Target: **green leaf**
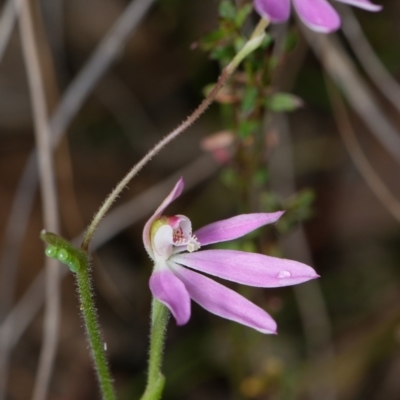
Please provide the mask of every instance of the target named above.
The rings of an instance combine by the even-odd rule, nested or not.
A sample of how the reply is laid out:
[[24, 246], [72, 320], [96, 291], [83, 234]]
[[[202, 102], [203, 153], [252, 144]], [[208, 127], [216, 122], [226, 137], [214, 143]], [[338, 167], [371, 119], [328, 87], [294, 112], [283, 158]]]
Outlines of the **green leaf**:
[[240, 122], [239, 129], [238, 133], [241, 138], [246, 138], [252, 135], [260, 126], [260, 121], [252, 120], [244, 120]]
[[243, 48], [246, 43], [246, 40], [242, 37], [238, 36], [240, 37], [236, 37], [234, 41], [234, 47], [236, 52], [238, 52]]
[[267, 108], [273, 111], [278, 112], [288, 112], [293, 111], [303, 106], [303, 101], [298, 97], [292, 94], [286, 93], [276, 93], [267, 99], [266, 104]]
[[241, 105], [243, 112], [247, 114], [252, 112], [254, 110], [256, 103], [257, 99], [258, 91], [256, 87], [251, 86], [246, 88], [244, 94]]
[[260, 167], [257, 171], [256, 170], [253, 178], [255, 184], [260, 187], [265, 185], [268, 182], [269, 178], [269, 173], [267, 168], [263, 167], [261, 169]]
[[230, 1], [229, 0], [225, 0], [220, 4], [219, 11], [219, 15], [223, 18], [229, 20], [234, 21], [236, 16], [236, 8], [234, 4]]
[[209, 51], [215, 48], [226, 36], [225, 32], [222, 30], [218, 30], [211, 32], [201, 39], [201, 45], [204, 50]]
[[261, 49], [265, 49], [269, 47], [272, 44], [273, 40], [272, 36], [270, 34], [266, 33], [265, 38], [263, 40], [262, 44], [260, 46]]
[[247, 17], [251, 12], [253, 8], [252, 5], [248, 4], [247, 4], [238, 10], [238, 11], [235, 18], [235, 23], [238, 28], [241, 28], [245, 21]]
[[289, 52], [294, 50], [297, 45], [298, 41], [298, 37], [297, 33], [291, 32], [289, 32], [286, 36], [284, 46], [286, 52]]
[[267, 192], [263, 192], [261, 195], [261, 201], [262, 209], [266, 211], [267, 212], [271, 212], [283, 209], [281, 202], [277, 194], [269, 191]]
[[313, 216], [313, 207], [312, 207], [315, 197], [315, 195], [313, 191], [309, 189], [305, 189], [292, 196], [285, 200], [282, 208], [287, 211], [284, 215], [280, 220], [277, 225], [278, 230], [283, 234], [287, 233], [293, 229], [300, 223], [305, 221], [309, 219]]
[[238, 177], [236, 171], [231, 168], [226, 168], [221, 171], [221, 179], [224, 185], [228, 187], [229, 188], [234, 188], [238, 181]]
[[235, 53], [231, 47], [219, 47], [221, 48], [216, 48], [210, 55], [211, 58], [219, 61], [223, 63], [224, 64], [228, 64], [230, 60], [234, 57]]

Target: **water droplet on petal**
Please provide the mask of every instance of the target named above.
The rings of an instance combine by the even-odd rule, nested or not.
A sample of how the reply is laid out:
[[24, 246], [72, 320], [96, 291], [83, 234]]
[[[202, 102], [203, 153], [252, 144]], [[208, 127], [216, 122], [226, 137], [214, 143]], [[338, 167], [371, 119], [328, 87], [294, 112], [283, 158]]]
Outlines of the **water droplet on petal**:
[[291, 277], [291, 273], [289, 271], [283, 270], [284, 271], [280, 271], [277, 275], [277, 277], [278, 279], [289, 278]]

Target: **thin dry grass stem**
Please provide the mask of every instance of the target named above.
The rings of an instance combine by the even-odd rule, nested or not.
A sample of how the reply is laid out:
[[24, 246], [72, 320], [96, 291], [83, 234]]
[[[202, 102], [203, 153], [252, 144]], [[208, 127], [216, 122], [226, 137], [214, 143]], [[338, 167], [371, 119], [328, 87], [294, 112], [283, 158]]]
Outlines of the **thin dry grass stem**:
[[43, 18], [43, 24], [46, 28], [47, 31], [52, 33], [48, 37], [49, 46], [53, 55], [55, 63], [57, 67], [56, 69], [61, 77], [65, 74], [66, 62], [65, 36], [66, 34], [66, 20], [65, 16], [66, 12], [66, 0], [41, 0], [40, 2]]
[[85, 100], [105, 73], [110, 67], [117, 57], [154, 2], [156, 0], [133, 0], [114, 24], [98, 45], [89, 60], [81, 70], [77, 76], [64, 93], [59, 106], [52, 117], [50, 125], [55, 145], [57, 145], [68, 126], [71, 121], [79, 111]]
[[0, 64], [2, 60], [8, 44], [11, 37], [12, 32], [16, 22], [18, 13], [22, 3], [27, 0], [7, 0], [4, 4], [2, 10], [0, 21]]
[[400, 133], [385, 115], [375, 98], [373, 93], [358, 72], [354, 64], [344, 49], [336, 35], [322, 35], [314, 33], [304, 28], [303, 33], [311, 47], [321, 62], [325, 70], [341, 89], [352, 108], [354, 109], [375, 137], [392, 157], [400, 164]]
[[[64, 94], [51, 120], [49, 128], [53, 135], [53, 147], [58, 144], [71, 121], [79, 110], [84, 101], [113, 62], [121, 49], [155, 0], [134, 0], [127, 8], [122, 16], [118, 19], [105, 37], [97, 47], [92, 56], [73, 81]], [[38, 178], [36, 170], [36, 156], [32, 154], [27, 163], [18, 186], [13, 204], [15, 210], [17, 205], [34, 198]], [[17, 214], [15, 220], [10, 218], [7, 227], [7, 232], [14, 232], [15, 226], [22, 227], [13, 236], [13, 246], [18, 254], [26, 229], [22, 229], [26, 224], [27, 220], [21, 217], [25, 215], [29, 217], [32, 200], [23, 207], [24, 213]], [[9, 0], [11, 9], [15, 11], [15, 7], [11, 7], [13, 1], [21, 2], [25, 0]], [[2, 277], [7, 274], [2, 271], [8, 267], [1, 263]], [[3, 245], [5, 253], [11, 247]], [[10, 236], [6, 233], [6, 241]], [[9, 268], [13, 266], [8, 262]], [[1, 353], [0, 355], [0, 366], [1, 364]], [[8, 259], [8, 255], [3, 257]], [[18, 224], [13, 222], [17, 220]]]
[[326, 77], [328, 92], [338, 129], [344, 144], [354, 164], [371, 190], [382, 204], [399, 223], [400, 221], [400, 202], [393, 194], [376, 172], [365, 155], [358, 141], [352, 126], [343, 100], [331, 81]]
[[[154, 0], [134, 0], [127, 8], [97, 47], [89, 60], [81, 70], [68, 88], [50, 122], [50, 132], [54, 128], [57, 134], [56, 138], [53, 137], [52, 143], [54, 147], [58, 144], [71, 121], [79, 110], [85, 100], [101, 78], [117, 57], [121, 49], [148, 11]], [[11, 290], [14, 284], [4, 278], [16, 275], [20, 251], [28, 222], [38, 182], [37, 163], [36, 153], [32, 152], [27, 162], [18, 184], [13, 203], [13, 210], [8, 220], [3, 247], [3, 255], [0, 265], [1, 282], [5, 282]], [[8, 0], [6, 8], [7, 14], [3, 13], [0, 22], [0, 39], [4, 44], [4, 50], [9, 38], [6, 28], [11, 32], [16, 19], [18, 7], [14, 7], [13, 2], [21, 5], [24, 0]], [[10, 351], [7, 340], [0, 340], [0, 400], [4, 397], [4, 385]], [[4, 305], [11, 304], [12, 294], [7, 301], [1, 303]], [[36, 294], [40, 292], [40, 299], [44, 294], [37, 290]], [[3, 306], [3, 311], [8, 312], [7, 308]], [[10, 318], [6, 326], [10, 327]]]
[[342, 16], [342, 30], [350, 45], [354, 53], [357, 57], [360, 63], [374, 84], [400, 113], [400, 85], [387, 70], [376, 54], [363, 32], [361, 27], [351, 8], [343, 5], [341, 14]]
[[0, 400], [6, 399], [6, 386], [8, 378], [8, 364], [11, 352], [32, 321], [39, 312], [42, 306], [44, 300], [45, 286], [45, 272], [42, 270], [34, 281], [26, 291], [23, 296], [4, 320], [0, 327], [0, 348], [1, 353], [0, 378], [1, 385]]
[[[23, 237], [26, 230], [29, 219], [30, 210], [33, 203], [34, 197], [29, 195], [32, 190], [32, 182], [36, 189], [36, 182], [32, 181], [32, 172], [37, 163], [32, 160], [37, 157], [31, 157], [26, 164], [31, 167], [25, 170], [20, 179], [22, 184], [17, 188], [17, 192], [9, 215], [8, 223], [5, 230], [4, 239], [0, 263], [0, 322], [8, 312], [13, 300], [17, 267], [20, 257], [20, 253], [19, 238]], [[1, 346], [0, 347], [0, 380], [3, 372], [1, 367], [2, 363]]]
[[[43, 208], [44, 225], [46, 229], [55, 232], [59, 232], [58, 207], [52, 153], [50, 133], [48, 126], [48, 117], [45, 93], [39, 58], [38, 46], [36, 40], [31, 8], [29, 2], [25, 2], [22, 6], [20, 12], [20, 30], [23, 56], [27, 71], [33, 115], [35, 133], [38, 156], [40, 183]], [[43, 341], [39, 362], [39, 366], [33, 393], [33, 400], [41, 400], [47, 398], [47, 392], [55, 357], [58, 339], [58, 330], [60, 315], [60, 287], [59, 266], [57, 262], [47, 258], [46, 263], [46, 302]]]
[[[32, 207], [34, 196], [28, 194], [36, 187], [36, 182], [31, 180], [36, 163], [33, 159], [37, 156], [32, 154], [27, 164], [30, 168], [25, 169], [13, 203], [8, 222], [5, 230], [2, 256], [0, 262], [0, 270], [1, 274], [0, 285], [0, 321], [3, 322], [13, 302], [15, 287], [18, 263], [20, 259], [20, 251], [22, 239], [25, 235], [29, 218], [30, 211]], [[8, 366], [10, 353], [8, 344], [7, 334], [12, 335], [12, 325], [9, 324], [8, 330], [0, 335], [0, 400], [4, 400], [6, 390], [8, 375]]]

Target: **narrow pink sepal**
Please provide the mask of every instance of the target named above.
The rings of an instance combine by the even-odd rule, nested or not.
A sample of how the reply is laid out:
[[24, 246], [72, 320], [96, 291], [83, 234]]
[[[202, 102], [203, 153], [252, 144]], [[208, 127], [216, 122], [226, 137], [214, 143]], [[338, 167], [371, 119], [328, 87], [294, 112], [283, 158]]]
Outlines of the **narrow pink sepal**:
[[254, 0], [254, 6], [257, 12], [263, 17], [269, 20], [273, 23], [279, 23], [284, 22], [288, 20], [290, 15], [290, 0]]
[[163, 212], [167, 207], [170, 203], [180, 196], [184, 187], [184, 183], [183, 178], [180, 178], [173, 189], [163, 201], [152, 216], [150, 218], [145, 225], [143, 231], [143, 239], [144, 245], [147, 251], [151, 258], [153, 258], [153, 252], [151, 248], [150, 239], [150, 230], [153, 223]]
[[329, 33], [338, 29], [341, 23], [339, 15], [331, 5], [325, 0], [293, 0], [293, 3], [298, 15], [305, 25], [309, 27], [312, 30], [323, 33]]
[[151, 275], [149, 283], [150, 289], [154, 297], [166, 306], [168, 307], [175, 319], [178, 325], [183, 325], [187, 323], [191, 314], [190, 296], [183, 283], [168, 269], [164, 269], [160, 271], [156, 271]]
[[318, 277], [314, 269], [306, 265], [296, 261], [278, 258], [255, 253], [251, 253], [232, 250], [205, 250], [196, 252], [177, 254], [171, 257], [171, 261], [208, 274], [232, 281], [250, 286], [261, 287], [277, 287], [288, 286], [298, 284]]
[[337, 0], [337, 1], [351, 5], [368, 11], [375, 12], [379, 11], [383, 8], [381, 5], [377, 5], [372, 3], [368, 0]]
[[221, 317], [232, 320], [266, 334], [276, 334], [277, 327], [275, 322], [269, 314], [259, 307], [232, 290], [223, 286], [207, 277], [187, 269], [178, 265], [173, 265], [174, 272], [184, 284], [192, 299], [208, 311]]
[[264, 225], [274, 223], [280, 218], [284, 211], [280, 211], [273, 213], [262, 213], [244, 214], [212, 223], [201, 228], [194, 233], [201, 245], [204, 246], [209, 244], [232, 240], [240, 237]]

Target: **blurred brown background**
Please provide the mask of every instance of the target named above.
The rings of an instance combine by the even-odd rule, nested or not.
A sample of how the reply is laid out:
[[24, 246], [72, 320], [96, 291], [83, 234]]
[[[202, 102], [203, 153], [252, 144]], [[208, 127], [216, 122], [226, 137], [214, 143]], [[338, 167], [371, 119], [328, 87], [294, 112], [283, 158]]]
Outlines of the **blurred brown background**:
[[[271, 186], [285, 197], [294, 189], [314, 189], [313, 217], [285, 238], [272, 229], [265, 232], [282, 242], [286, 257], [310, 262], [321, 276], [317, 283], [306, 283], [300, 288], [240, 290], [271, 313], [278, 323], [280, 335], [271, 338], [211, 315], [194, 304], [192, 320], [182, 328], [170, 322], [165, 359], [166, 389], [164, 399], [360, 399], [400, 400], [400, 265], [399, 222], [377, 198], [349, 156], [335, 122], [321, 65], [293, 19], [289, 28], [300, 36], [289, 62], [284, 63], [275, 84], [302, 97], [306, 106], [288, 116], [279, 116], [274, 128], [277, 142], [270, 163]], [[157, 0], [150, 7], [104, 74], [99, 77], [65, 129], [67, 134], [55, 152], [56, 175], [63, 235], [69, 239], [78, 237], [108, 193], [145, 151], [189, 114], [201, 100], [204, 86], [215, 81], [220, 69], [195, 43], [218, 25], [218, 0]], [[238, 214], [233, 197], [221, 178], [223, 169], [202, 153], [200, 141], [207, 135], [224, 128], [218, 104], [213, 106], [192, 128], [155, 158], [137, 177], [119, 199], [116, 208], [142, 194], [141, 202], [136, 202], [98, 232], [93, 274], [98, 310], [119, 399], [138, 398], [144, 386], [148, 339], [150, 296], [147, 283], [152, 268], [142, 246], [141, 232], [144, 222], [175, 181], [171, 174], [183, 175], [191, 187], [169, 211], [189, 215], [197, 228], [208, 222]], [[38, 232], [43, 228], [41, 200], [37, 190], [33, 197], [28, 193], [29, 179], [22, 188], [21, 205], [14, 203], [20, 178], [34, 144], [31, 106], [18, 26], [14, 28], [0, 63], [0, 166], [1, 310], [3, 343], [0, 354], [4, 399], [28, 399], [32, 395], [42, 340], [43, 308], [43, 287], [39, 286], [21, 309], [14, 308], [43, 269], [44, 255]], [[42, 0], [32, 3], [49, 106], [51, 114], [111, 28], [131, 3], [123, 0]], [[83, 330], [72, 274], [68, 272], [62, 282], [62, 315], [59, 344], [48, 399], [91, 399], [100, 398]], [[400, 77], [400, 3], [386, 0], [381, 14], [353, 10], [376, 54], [393, 78], [393, 88]], [[400, 199], [399, 166], [345, 95], [351, 122], [366, 157], [386, 186]], [[366, 71], [345, 33], [336, 37], [382, 114], [400, 133], [399, 105], [386, 99], [382, 85]], [[272, 35], [278, 39], [283, 27], [272, 27]], [[8, 319], [12, 310], [20, 312], [16, 321]], [[26, 214], [32, 198], [32, 213]]]

